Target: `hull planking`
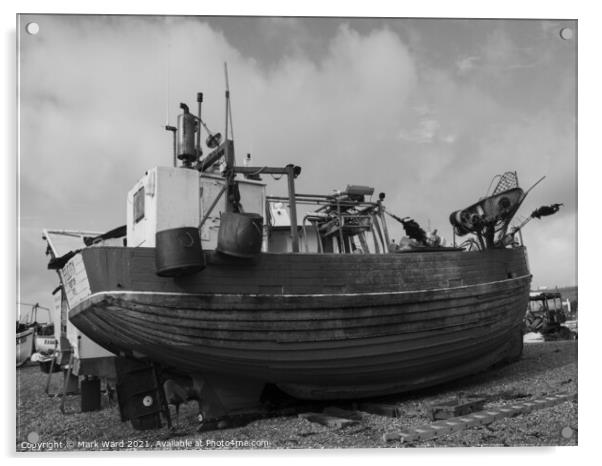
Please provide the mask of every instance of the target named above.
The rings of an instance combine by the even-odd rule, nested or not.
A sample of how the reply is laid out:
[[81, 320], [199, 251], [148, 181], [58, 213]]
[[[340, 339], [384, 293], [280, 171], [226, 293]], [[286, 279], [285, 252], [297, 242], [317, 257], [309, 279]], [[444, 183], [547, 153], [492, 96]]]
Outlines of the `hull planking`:
[[84, 333], [111, 352], [127, 356], [146, 357], [166, 367], [185, 372], [258, 383], [273, 383], [294, 396], [310, 399], [358, 398], [408, 391], [469, 375], [513, 356], [522, 337], [521, 324], [529, 297], [530, 277], [524, 248], [496, 249], [474, 252], [447, 251], [398, 254], [262, 254], [255, 260], [237, 259], [206, 251], [206, 270], [181, 278], [161, 278], [154, 273], [154, 248], [84, 248], [66, 280], [71, 320]]

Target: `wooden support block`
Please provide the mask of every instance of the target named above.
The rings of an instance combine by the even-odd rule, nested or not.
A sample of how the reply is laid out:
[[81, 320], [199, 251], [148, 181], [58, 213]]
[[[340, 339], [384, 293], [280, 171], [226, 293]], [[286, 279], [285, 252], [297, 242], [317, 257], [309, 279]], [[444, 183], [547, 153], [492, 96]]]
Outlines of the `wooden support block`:
[[520, 404], [515, 404], [510, 406], [510, 409], [515, 410], [515, 414], [512, 415], [514, 416], [527, 413], [529, 411], [522, 403]]
[[330, 416], [320, 413], [302, 413], [297, 416], [303, 418], [309, 421], [330, 427], [334, 427], [339, 428], [358, 424], [357, 421], [341, 418]]
[[504, 413], [498, 410], [488, 410], [484, 412], [487, 415], [491, 416], [493, 420], [492, 422], [494, 422], [494, 421], [505, 417]]
[[521, 412], [520, 408], [516, 407], [518, 408], [508, 407], [510, 408], [498, 408], [498, 412], [499, 410], [504, 416], [502, 417], [511, 417], [515, 416]]
[[446, 425], [450, 428], [450, 432], [456, 432], [464, 429], [465, 428], [465, 424], [461, 422], [453, 421], [448, 421], [450, 420], [446, 421], [440, 421], [440, 423]]
[[324, 408], [323, 413], [327, 415], [336, 417], [349, 419], [354, 420], [362, 420], [362, 415], [357, 411], [348, 410], [340, 408], [335, 406]]
[[447, 433], [452, 432], [452, 427], [443, 423], [439, 422], [437, 422], [432, 424], [429, 426], [432, 430], [433, 428], [437, 434], [438, 435]]
[[398, 432], [388, 432], [384, 434], [383, 435], [383, 441], [387, 442], [401, 440], [402, 438], [402, 434]]
[[454, 420], [458, 421], [464, 424], [465, 427], [470, 427], [479, 424], [478, 420], [474, 418], [465, 416], [463, 417], [454, 418]]
[[473, 418], [477, 421], [478, 425], [484, 425], [489, 423], [493, 421], [492, 417], [483, 413], [475, 413], [469, 416]]
[[535, 409], [536, 409], [537, 405], [535, 403], [531, 402], [524, 402], [523, 405], [523, 412], [526, 413], [527, 413]]
[[464, 416], [476, 411], [482, 410], [486, 400], [485, 398], [470, 398], [456, 397], [448, 400], [437, 401], [427, 405], [425, 410], [427, 414], [432, 420], [443, 419], [448, 419], [453, 417]]
[[395, 418], [398, 418], [402, 416], [402, 411], [400, 407], [396, 405], [387, 404], [383, 403], [360, 403], [358, 409], [365, 412], [378, 415]]
[[564, 401], [576, 401], [578, 396], [577, 393], [572, 393], [574, 394], [565, 394], [557, 395], [557, 397], [559, 397]]
[[399, 440], [403, 443], [411, 442], [416, 440], [418, 439], [416, 434], [412, 432], [402, 432], [400, 433], [401, 439]]
[[[434, 423], [412, 428], [399, 433], [402, 442], [405, 442], [430, 439], [439, 435], [460, 431], [472, 426], [486, 425], [503, 418], [514, 416], [521, 414], [526, 414], [534, 410], [556, 405], [577, 398], [577, 394], [560, 394], [541, 398], [494, 409], [490, 409], [464, 416], [455, 417], [451, 419], [438, 421]], [[387, 438], [395, 439], [399, 438], [393, 433], [386, 434]]]
[[436, 435], [436, 431], [432, 429], [430, 429], [430, 426], [423, 426], [420, 428], [414, 428], [415, 439], [418, 440], [427, 440], [434, 437]]

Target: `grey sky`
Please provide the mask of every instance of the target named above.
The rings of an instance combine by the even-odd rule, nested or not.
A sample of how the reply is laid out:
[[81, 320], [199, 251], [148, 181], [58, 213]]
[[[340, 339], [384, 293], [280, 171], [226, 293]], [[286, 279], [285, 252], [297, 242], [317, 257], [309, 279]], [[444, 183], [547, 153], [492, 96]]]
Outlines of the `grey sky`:
[[[21, 136], [20, 179], [21, 300], [49, 305], [57, 277], [47, 269], [41, 232], [43, 227], [105, 231], [125, 223], [125, 194], [148, 167], [171, 164], [171, 136], [163, 130], [167, 116], [173, 125], [180, 101], [195, 107], [195, 92], [205, 92], [204, 117], [213, 131], [224, 131], [224, 61], [228, 61], [237, 154], [252, 153], [255, 164], [272, 165], [298, 164], [304, 169], [296, 184], [299, 192], [326, 192], [352, 184], [367, 184], [387, 193], [386, 204], [389, 211], [430, 225], [451, 241], [448, 214], [483, 197], [494, 174], [516, 169], [524, 189], [546, 174], [547, 179], [530, 194], [519, 214], [525, 217], [539, 205], [562, 201], [566, 206], [554, 217], [532, 222], [524, 231], [535, 286], [576, 285], [576, 220], [577, 216], [576, 95], [577, 26], [575, 21], [491, 20], [350, 19], [56, 16], [28, 16], [21, 22], [38, 21], [41, 31], [35, 36], [20, 33]], [[558, 33], [565, 26], [574, 30], [573, 40], [563, 40]], [[284, 183], [270, 183], [271, 192], [284, 193]], [[402, 231], [393, 224], [397, 237]]]

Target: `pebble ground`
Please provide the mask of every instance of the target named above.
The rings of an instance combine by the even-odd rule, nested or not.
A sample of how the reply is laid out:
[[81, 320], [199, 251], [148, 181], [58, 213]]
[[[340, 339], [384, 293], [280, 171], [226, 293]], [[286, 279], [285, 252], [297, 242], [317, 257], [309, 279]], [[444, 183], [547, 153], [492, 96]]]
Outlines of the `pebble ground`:
[[[212, 449], [314, 449], [500, 446], [578, 445], [577, 401], [570, 401], [522, 415], [502, 419], [486, 426], [473, 427], [459, 432], [441, 435], [435, 439], [410, 443], [383, 441], [383, 434], [427, 423], [425, 403], [461, 394], [480, 394], [488, 398], [487, 408], [557, 393], [577, 393], [577, 340], [526, 344], [521, 361], [500, 367], [448, 384], [414, 393], [388, 397], [383, 401], [400, 405], [403, 415], [399, 418], [390, 418], [364, 413], [358, 424], [341, 428], [328, 427], [310, 422], [295, 415], [254, 421], [243, 427], [200, 433], [196, 432], [196, 402], [181, 406], [178, 427], [174, 430], [135, 431], [128, 422], [120, 422], [118, 407], [103, 397], [103, 410], [90, 413], [79, 413], [79, 396], [69, 396], [66, 400], [66, 409], [76, 413], [63, 415], [59, 409], [61, 398], [44, 395], [46, 377], [35, 364], [17, 370], [16, 451], [66, 451]], [[50, 392], [56, 392], [60, 389], [61, 377], [55, 373]]]

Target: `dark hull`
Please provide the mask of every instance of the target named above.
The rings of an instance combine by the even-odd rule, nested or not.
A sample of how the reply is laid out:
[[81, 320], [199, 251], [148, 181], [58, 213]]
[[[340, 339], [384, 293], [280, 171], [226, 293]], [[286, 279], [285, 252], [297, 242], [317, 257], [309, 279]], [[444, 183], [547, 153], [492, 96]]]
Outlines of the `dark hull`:
[[521, 336], [521, 323], [529, 298], [530, 277], [523, 248], [485, 251], [475, 253], [453, 252], [371, 255], [265, 254], [252, 263], [230, 259], [212, 253], [207, 256], [208, 267], [196, 275], [179, 279], [157, 277], [154, 273], [153, 249], [91, 248], [82, 252], [91, 294], [71, 310], [70, 317], [74, 324], [98, 343], [117, 354], [144, 355], [164, 365], [188, 372], [275, 383], [290, 393], [305, 398], [349, 398], [401, 392], [447, 381], [482, 370], [505, 358], [511, 357]]

